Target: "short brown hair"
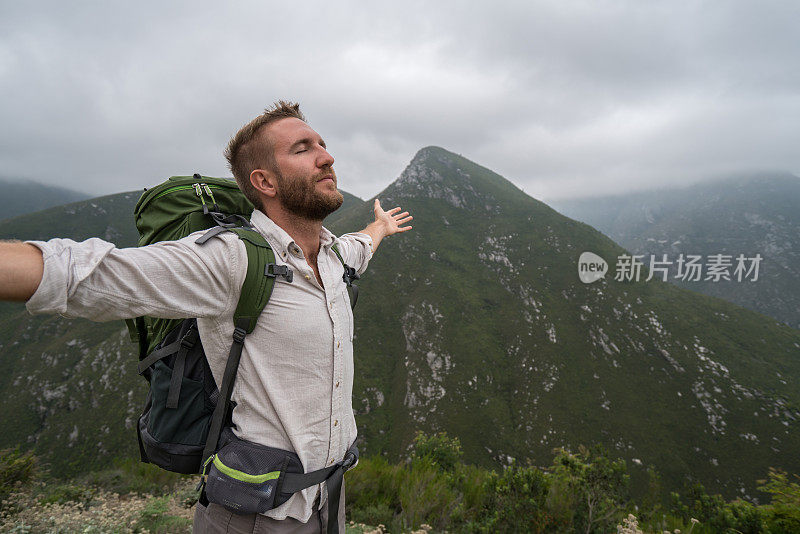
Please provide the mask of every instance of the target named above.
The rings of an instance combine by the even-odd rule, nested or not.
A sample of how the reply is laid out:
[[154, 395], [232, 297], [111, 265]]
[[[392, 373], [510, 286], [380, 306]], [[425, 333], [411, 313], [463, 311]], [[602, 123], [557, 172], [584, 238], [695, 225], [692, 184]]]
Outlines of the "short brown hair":
[[257, 191], [250, 182], [250, 175], [254, 170], [264, 168], [276, 169], [273, 146], [262, 136], [258, 136], [261, 129], [267, 125], [284, 118], [296, 118], [305, 122], [305, 118], [296, 103], [279, 100], [257, 117], [241, 128], [231, 139], [224, 153], [239, 188], [246, 197], [257, 209], [261, 209], [261, 202]]

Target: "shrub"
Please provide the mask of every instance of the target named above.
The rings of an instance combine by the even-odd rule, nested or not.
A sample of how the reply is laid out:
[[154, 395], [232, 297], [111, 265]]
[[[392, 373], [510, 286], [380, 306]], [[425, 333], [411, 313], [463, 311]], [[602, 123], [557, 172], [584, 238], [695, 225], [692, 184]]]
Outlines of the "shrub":
[[743, 534], [755, 534], [764, 532], [764, 516], [763, 512], [760, 508], [749, 502], [739, 499], [737, 499], [725, 505], [725, 512], [726, 520], [732, 529]]
[[534, 533], [551, 532], [565, 525], [566, 521], [552, 512], [546, 504], [550, 489], [550, 477], [540, 469], [532, 466], [518, 467], [511, 466], [505, 469], [499, 474], [492, 472], [487, 483], [489, 489], [485, 505], [487, 513], [482, 530], [490, 532], [529, 532]]
[[85, 505], [90, 503], [95, 495], [95, 491], [85, 486], [67, 483], [62, 484], [46, 484], [42, 486], [41, 493], [38, 499], [39, 503], [43, 505], [50, 504], [64, 504], [70, 502], [81, 503]]
[[581, 446], [578, 453], [572, 453], [563, 449], [557, 449], [551, 470], [554, 477], [554, 485], [558, 488], [557, 493], [566, 501], [560, 504], [551, 501], [553, 508], [562, 513], [571, 508], [573, 512], [572, 521], [576, 530], [588, 533], [597, 531], [607, 532], [615, 528], [617, 518], [626, 507], [628, 500], [628, 486], [629, 478], [624, 460], [611, 460], [603, 447], [596, 445], [591, 450]]
[[37, 459], [32, 452], [21, 453], [17, 447], [16, 449], [6, 449], [0, 452], [0, 510], [3, 509], [2, 502], [15, 490], [28, 485], [40, 475]]
[[[786, 472], [779, 469], [769, 468], [768, 480], [760, 480], [758, 490], [771, 494], [771, 503], [763, 507], [764, 517], [768, 532], [777, 534], [781, 533], [800, 532], [800, 483], [790, 480]], [[793, 478], [800, 481], [800, 477], [795, 474]]]
[[437, 529], [446, 529], [450, 523], [451, 516], [461, 502], [463, 497], [456, 489], [451, 486], [449, 478], [441, 475], [440, 464], [434, 462], [426, 457], [411, 464], [411, 466], [401, 472], [398, 496], [402, 512], [393, 525], [399, 524], [401, 528], [406, 529], [426, 523]]
[[477, 523], [484, 512], [486, 485], [490, 472], [484, 469], [459, 463], [454, 466], [453, 472], [446, 472], [428, 456], [418, 457], [404, 465], [391, 464], [383, 457], [362, 458], [356, 468], [346, 474], [346, 494], [348, 519], [359, 523], [389, 525], [392, 532], [416, 528], [426, 523], [438, 529], [457, 529], [471, 523]]
[[191, 524], [191, 520], [173, 515], [169, 513], [170, 502], [174, 496], [166, 495], [166, 496], [149, 499], [140, 513], [140, 517], [137, 526], [139, 531], [149, 532], [154, 534], [180, 532], [185, 532]]
[[347, 501], [346, 509], [350, 520], [360, 523], [373, 524], [390, 524], [395, 516], [401, 512], [399, 497], [399, 478], [402, 467], [388, 462], [384, 457], [377, 457], [361, 458], [356, 468], [346, 473], [345, 493]]
[[81, 483], [102, 488], [108, 491], [121, 494], [132, 492], [140, 495], [165, 493], [171, 490], [182, 481], [194, 478], [194, 475], [183, 475], [167, 471], [152, 464], [144, 463], [134, 458], [124, 458], [115, 460], [113, 467], [101, 471], [90, 473], [80, 479]]
[[413, 443], [412, 460], [418, 460], [427, 459], [434, 465], [443, 471], [448, 472], [454, 472], [456, 465], [461, 463], [463, 456], [463, 452], [461, 448], [460, 441], [457, 437], [449, 438], [445, 432], [438, 433], [429, 436], [418, 430]]
[[721, 532], [736, 531], [745, 534], [764, 532], [763, 511], [747, 501], [737, 500], [727, 504], [720, 494], [709, 495], [702, 484], [696, 483], [685, 491], [687, 504], [683, 503], [680, 496], [676, 493], [671, 493], [673, 502], [672, 506], [673, 512], [680, 516], [684, 521], [688, 521], [693, 517], [697, 519], [706, 527], [714, 532]]
[[490, 481], [495, 472], [472, 465], [458, 464], [452, 478], [452, 485], [460, 492], [462, 499], [458, 505], [453, 511], [451, 517], [454, 524], [465, 524], [474, 523], [482, 519], [486, 514], [486, 504], [490, 497], [492, 486]]

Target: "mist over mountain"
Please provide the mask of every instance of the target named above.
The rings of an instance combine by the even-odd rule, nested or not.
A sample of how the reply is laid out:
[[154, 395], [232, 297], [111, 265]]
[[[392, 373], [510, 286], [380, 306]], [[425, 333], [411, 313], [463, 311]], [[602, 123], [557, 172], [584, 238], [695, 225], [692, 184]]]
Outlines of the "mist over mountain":
[[89, 198], [88, 194], [66, 188], [51, 186], [25, 180], [18, 180], [0, 177], [0, 190], [2, 194], [3, 204], [0, 210], [0, 220], [8, 219], [23, 214], [38, 211], [50, 207]]
[[680, 254], [707, 256], [721, 254], [734, 260], [740, 253], [750, 258], [758, 254], [762, 257], [757, 280], [753, 282], [719, 279], [683, 280], [677, 276], [677, 265], [671, 265], [669, 275], [670, 281], [688, 289], [724, 299], [775, 318], [795, 328], [800, 328], [800, 177], [789, 174], [762, 173], [756, 175], [735, 177], [685, 188], [555, 202], [554, 206], [562, 213], [592, 225], [635, 254], [642, 254], [646, 263], [652, 254], [660, 261], [666, 253], [668, 261], [676, 261]]
[[[361, 280], [354, 339], [356, 376], [354, 398], [362, 452], [398, 458], [405, 454], [416, 430], [445, 431], [460, 438], [468, 461], [489, 467], [517, 462], [549, 465], [554, 448], [600, 443], [628, 461], [635, 485], [643, 487], [646, 466], [656, 466], [667, 490], [693, 479], [722, 494], [756, 497], [755, 483], [772, 466], [800, 472], [798, 420], [800, 416], [800, 331], [733, 304], [661, 282], [616, 282], [611, 275], [587, 285], [578, 278], [578, 256], [587, 250], [609, 259], [627, 252], [596, 229], [562, 215], [492, 171], [436, 146], [421, 149], [396, 181], [378, 195], [385, 210], [399, 204], [414, 215], [413, 230], [384, 240]], [[0, 308], [0, 387], [4, 432], [0, 447], [22, 444], [42, 454], [58, 474], [103, 465], [116, 456], [138, 454], [133, 424], [144, 402], [144, 381], [136, 375], [136, 353], [121, 322], [96, 324], [57, 317], [28, 317], [20, 305]], [[50, 224], [79, 233], [116, 236], [120, 243], [131, 238], [132, 206], [138, 193], [99, 198], [57, 212]], [[324, 223], [337, 234], [359, 230], [372, 220], [372, 202], [353, 198]], [[43, 232], [34, 226], [44, 217], [31, 215], [28, 230], [20, 217], [12, 229], [0, 222], [0, 235]]]

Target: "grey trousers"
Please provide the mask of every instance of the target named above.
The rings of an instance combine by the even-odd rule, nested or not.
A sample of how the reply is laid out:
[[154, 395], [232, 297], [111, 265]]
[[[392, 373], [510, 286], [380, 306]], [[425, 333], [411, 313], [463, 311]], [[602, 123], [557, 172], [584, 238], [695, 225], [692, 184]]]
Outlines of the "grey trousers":
[[[278, 520], [259, 514], [240, 515], [230, 512], [218, 504], [210, 503], [207, 507], [197, 502], [193, 522], [193, 534], [324, 534], [327, 530], [328, 510], [327, 501], [320, 511], [318, 503], [318, 496], [308, 523], [303, 523], [296, 519], [289, 517], [283, 520]], [[340, 496], [339, 519], [339, 534], [345, 534], [345, 492], [343, 483]]]

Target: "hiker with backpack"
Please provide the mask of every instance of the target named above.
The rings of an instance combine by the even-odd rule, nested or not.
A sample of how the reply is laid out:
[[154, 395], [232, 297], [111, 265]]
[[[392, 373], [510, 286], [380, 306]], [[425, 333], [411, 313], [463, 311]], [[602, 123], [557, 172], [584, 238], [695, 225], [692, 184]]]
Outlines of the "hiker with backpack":
[[323, 219], [343, 203], [331, 157], [318, 133], [309, 127], [297, 104], [280, 101], [242, 128], [231, 140], [226, 155], [240, 192], [228, 181], [199, 176], [174, 178], [144, 193], [136, 207], [136, 222], [141, 236], [139, 248], [118, 249], [112, 244], [95, 238], [79, 243], [63, 238], [44, 242], [0, 243], [0, 299], [24, 301], [30, 313], [53, 313], [101, 321], [127, 319], [139, 347], [139, 370], [151, 387], [137, 430], [142, 459], [173, 471], [201, 474], [201, 497], [195, 512], [194, 532], [344, 532], [343, 473], [357, 462], [356, 427], [352, 407], [354, 305], [357, 299], [356, 281], [384, 237], [411, 229], [411, 216], [397, 207], [385, 212], [376, 198], [373, 208], [375, 220], [361, 231], [336, 237], [322, 226]]

